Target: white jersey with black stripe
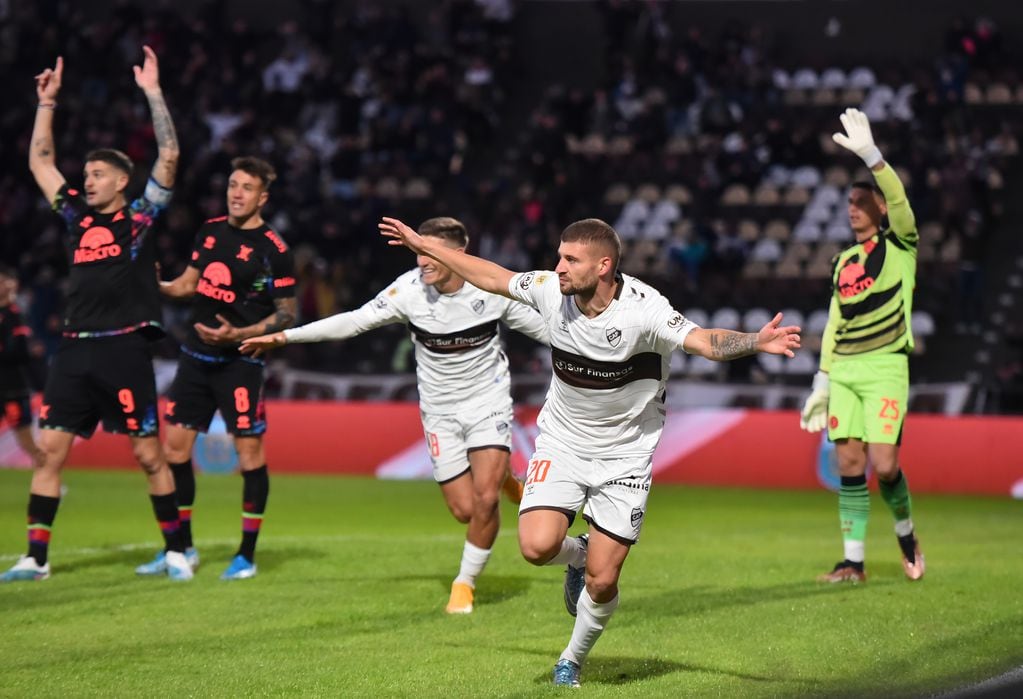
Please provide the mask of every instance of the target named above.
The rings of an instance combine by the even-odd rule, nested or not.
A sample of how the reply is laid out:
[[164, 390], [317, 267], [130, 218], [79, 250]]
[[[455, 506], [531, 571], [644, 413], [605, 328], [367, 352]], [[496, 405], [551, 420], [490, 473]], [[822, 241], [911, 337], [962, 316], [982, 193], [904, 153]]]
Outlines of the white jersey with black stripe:
[[562, 295], [556, 274], [547, 270], [516, 274], [508, 285], [511, 296], [539, 310], [549, 329], [553, 369], [552, 383], [537, 421], [541, 438], [586, 458], [612, 458], [650, 455], [656, 447], [665, 421], [664, 395], [671, 352], [681, 348], [686, 335], [697, 326], [677, 312], [659, 292], [632, 276], [620, 275], [615, 299], [600, 315], [589, 319], [579, 310], [574, 296]]
[[400, 276], [373, 299], [357, 309], [285, 331], [288, 342], [311, 342], [348, 338], [387, 324], [403, 323], [408, 326], [414, 344], [421, 411], [437, 415], [454, 414], [506, 403], [509, 399], [510, 381], [507, 358], [503, 351], [498, 328], [499, 321], [545, 345], [549, 342], [546, 323], [535, 310], [505, 297], [485, 292], [467, 283], [454, 293], [445, 294], [421, 282], [420, 271], [416, 268]]

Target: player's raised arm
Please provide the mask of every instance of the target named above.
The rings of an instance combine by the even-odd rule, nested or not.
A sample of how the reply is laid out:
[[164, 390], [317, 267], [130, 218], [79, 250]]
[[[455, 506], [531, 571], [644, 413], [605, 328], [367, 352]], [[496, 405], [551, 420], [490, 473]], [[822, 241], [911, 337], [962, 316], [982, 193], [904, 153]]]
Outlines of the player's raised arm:
[[686, 352], [699, 355], [715, 361], [726, 361], [752, 355], [760, 352], [794, 357], [794, 350], [800, 348], [800, 328], [796, 326], [780, 327], [783, 314], [779, 313], [757, 333], [745, 333], [719, 328], [694, 328], [685, 337], [683, 347]]
[[834, 133], [832, 137], [837, 144], [857, 155], [871, 171], [883, 194], [891, 229], [900, 239], [915, 244], [917, 237], [914, 215], [908, 201], [904, 187], [893, 168], [885, 161], [873, 138], [869, 120], [865, 113], [857, 109], [851, 108], [839, 116], [845, 132]]
[[378, 225], [381, 235], [389, 238], [388, 245], [403, 245], [417, 254], [433, 258], [446, 266], [456, 274], [481, 290], [511, 298], [508, 287], [515, 273], [508, 270], [497, 264], [446, 246], [440, 238], [429, 236], [421, 236], [411, 228], [397, 219], [384, 217]]
[[29, 166], [35, 180], [48, 203], [52, 203], [57, 193], [66, 181], [56, 166], [55, 148], [53, 134], [53, 121], [63, 74], [63, 58], [58, 56], [54, 67], [46, 69], [35, 77], [38, 102], [29, 151]]
[[151, 110], [154, 132], [158, 149], [158, 157], [154, 165], [151, 175], [152, 180], [165, 190], [171, 190], [174, 184], [180, 153], [176, 132], [160, 86], [158, 63], [155, 52], [148, 46], [143, 46], [145, 57], [142, 67], [133, 66], [136, 84], [143, 90]]

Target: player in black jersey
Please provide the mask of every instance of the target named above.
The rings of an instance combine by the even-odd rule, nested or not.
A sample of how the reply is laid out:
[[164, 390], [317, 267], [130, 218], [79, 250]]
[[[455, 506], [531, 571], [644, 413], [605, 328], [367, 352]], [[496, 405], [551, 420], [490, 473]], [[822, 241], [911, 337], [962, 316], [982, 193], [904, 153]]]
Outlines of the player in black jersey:
[[[268, 162], [252, 157], [234, 158], [227, 191], [228, 215], [206, 221], [197, 234], [190, 264], [176, 280], [162, 283], [161, 290], [169, 298], [193, 298], [193, 324], [185, 340], [175, 379], [170, 389], [165, 417], [168, 424], [165, 449], [177, 486], [183, 535], [189, 560], [196, 566], [199, 560], [191, 539], [191, 518], [196, 486], [191, 457], [198, 431], [206, 431], [218, 408], [234, 438], [243, 479], [242, 545], [221, 577], [228, 580], [248, 578], [256, 574], [255, 547], [270, 487], [262, 438], [266, 428], [263, 399], [263, 360], [239, 354], [241, 340], [282, 330], [293, 325], [297, 312], [293, 254], [278, 234], [263, 220], [261, 212], [276, 174]], [[165, 552], [159, 552], [153, 561], [136, 569], [142, 575], [160, 574], [166, 567]]]
[[174, 579], [191, 579], [192, 573], [183, 552], [173, 479], [159, 442], [155, 383], [149, 340], [162, 336], [160, 298], [155, 269], [155, 241], [150, 232], [155, 219], [169, 203], [180, 153], [175, 130], [160, 87], [157, 56], [147, 45], [143, 65], [134, 67], [135, 80], [149, 103], [159, 153], [142, 196], [129, 203], [125, 193], [134, 165], [124, 153], [110, 149], [95, 150], [85, 155], [84, 194], [70, 187], [56, 166], [52, 125], [63, 73], [63, 59], [36, 76], [38, 104], [30, 148], [29, 167], [42, 193], [65, 222], [69, 275], [62, 339], [49, 372], [39, 418], [42, 464], [33, 473], [28, 510], [29, 553], [0, 577], [1, 581], [38, 580], [49, 577], [48, 548], [51, 527], [59, 504], [61, 471], [76, 435], [88, 438], [101, 420], [105, 431], [128, 434], [136, 459], [148, 476], [150, 497], [169, 552], [167, 574]]
[[5, 421], [14, 434], [19, 447], [28, 455], [37, 468], [41, 462], [41, 454], [34, 440], [32, 432], [32, 415], [30, 407], [31, 388], [28, 376], [28, 367], [30, 356], [28, 341], [31, 333], [15, 303], [18, 287], [18, 279], [16, 271], [4, 265], [0, 265], [0, 399], [2, 406], [0, 420]]

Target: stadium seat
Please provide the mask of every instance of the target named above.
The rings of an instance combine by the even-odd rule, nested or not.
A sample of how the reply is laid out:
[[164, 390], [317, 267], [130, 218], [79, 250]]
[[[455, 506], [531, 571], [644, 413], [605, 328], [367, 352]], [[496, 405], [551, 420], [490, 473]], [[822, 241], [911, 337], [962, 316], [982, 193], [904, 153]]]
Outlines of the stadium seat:
[[965, 84], [963, 92], [963, 99], [966, 104], [973, 105], [980, 105], [984, 103], [984, 94], [977, 84], [971, 82]]
[[397, 178], [393, 177], [383, 177], [378, 180], [374, 189], [376, 197], [383, 199], [392, 200], [400, 199], [402, 191]]
[[668, 155], [685, 155], [691, 153], [693, 149], [691, 141], [687, 138], [682, 136], [674, 136], [668, 143], [665, 150]]
[[783, 258], [776, 266], [774, 272], [775, 277], [781, 279], [796, 279], [804, 277], [804, 272], [802, 264], [798, 261], [790, 258]]
[[610, 184], [604, 195], [604, 204], [610, 206], [624, 206], [630, 197], [630, 190], [627, 184], [620, 182]]
[[820, 86], [824, 88], [839, 89], [845, 88], [848, 84], [848, 79], [846, 74], [842, 69], [835, 67], [831, 67], [824, 70], [820, 76]]
[[817, 89], [820, 83], [818, 74], [811, 68], [805, 67], [797, 70], [792, 74], [791, 85], [794, 89], [807, 90]]
[[782, 321], [783, 325], [797, 325], [801, 327], [805, 327], [805, 319], [803, 313], [799, 309], [788, 307], [790, 308], [784, 308], [780, 311], [784, 316]]
[[827, 324], [829, 314], [827, 309], [816, 309], [806, 318], [804, 330], [807, 334], [818, 336], [822, 335]]
[[724, 369], [724, 363], [711, 360], [701, 356], [693, 355], [688, 359], [687, 366], [688, 375], [698, 378], [703, 378], [716, 377], [723, 373]]
[[815, 373], [819, 367], [819, 360], [815, 353], [808, 351], [804, 348], [796, 352], [794, 358], [785, 358], [782, 363], [786, 374], [807, 376]]
[[684, 375], [686, 372], [689, 354], [688, 356], [685, 352], [677, 351], [672, 353], [670, 358], [669, 373], [672, 377]]
[[849, 72], [847, 82], [850, 88], [868, 89], [872, 87], [876, 84], [876, 80], [874, 72], [868, 67], [861, 66], [853, 69]]
[[792, 186], [787, 189], [782, 200], [783, 205], [793, 207], [800, 206], [804, 206], [808, 203], [810, 196], [808, 186]]
[[755, 221], [751, 219], [742, 219], [738, 224], [737, 229], [740, 239], [750, 243], [754, 243], [759, 238], [761, 230], [760, 225]]
[[742, 323], [742, 330], [746, 332], [757, 332], [768, 322], [772, 319], [773, 315], [768, 309], [759, 307], [749, 309], [743, 314]]
[[802, 263], [806, 261], [810, 258], [812, 250], [810, 245], [805, 242], [800, 242], [794, 239], [784, 252], [783, 261], [792, 261]]
[[743, 266], [742, 277], [748, 279], [763, 279], [771, 276], [771, 267], [768, 262], [757, 260], [750, 260]]
[[825, 229], [825, 240], [840, 243], [845, 242], [847, 243], [852, 240], [852, 234], [850, 229], [848, 223], [844, 222], [834, 222]]
[[706, 311], [699, 308], [694, 307], [683, 310], [682, 315], [700, 327], [709, 327], [709, 317]]
[[842, 91], [839, 97], [839, 106], [858, 106], [862, 104], [866, 94], [864, 89], [857, 87], [849, 87]]
[[773, 219], [768, 222], [763, 230], [764, 236], [770, 240], [781, 241], [787, 241], [790, 237], [791, 233], [791, 229], [788, 223], [783, 219]]
[[824, 106], [832, 106], [838, 103], [838, 94], [834, 89], [826, 88], [818, 88], [811, 93], [810, 102], [813, 106], [821, 107]]
[[634, 196], [648, 205], [653, 207], [661, 198], [661, 193], [660, 189], [656, 184], [650, 183], [644, 183], [637, 188]]
[[750, 255], [751, 260], [763, 262], [776, 262], [782, 258], [782, 247], [778, 240], [770, 238], [765, 238], [758, 241], [754, 246]]
[[935, 323], [932, 316], [926, 311], [922, 310], [914, 310], [911, 315], [911, 326], [914, 336], [927, 337], [931, 335], [935, 332]]
[[751, 199], [749, 188], [742, 184], [732, 184], [725, 189], [721, 197], [720, 202], [722, 206], [745, 206], [749, 204]]
[[769, 166], [766, 173], [763, 178], [761, 183], [771, 185], [780, 188], [788, 185], [791, 177], [791, 170], [785, 166], [780, 164], [774, 164]]
[[772, 83], [778, 90], [788, 90], [791, 86], [791, 78], [788, 72], [780, 68], [775, 68], [772, 72]]
[[692, 200], [692, 196], [688, 188], [682, 185], [676, 184], [668, 187], [664, 194], [665, 198], [681, 206], [684, 206], [690, 204]]
[[756, 188], [753, 197], [753, 204], [757, 206], [778, 206], [781, 200], [778, 188], [766, 184], [762, 184]]
[[795, 168], [792, 172], [790, 181], [790, 185], [797, 187], [811, 189], [817, 187], [821, 182], [821, 175], [819, 171], [816, 167], [809, 165], [806, 165]]
[[722, 307], [713, 312], [710, 318], [710, 326], [714, 327], [730, 329], [737, 329], [741, 327], [741, 317], [739, 313], [735, 308], [729, 307]]
[[429, 199], [432, 195], [432, 188], [428, 179], [416, 177], [409, 180], [405, 184], [403, 191], [404, 198], [411, 200], [424, 200]]
[[825, 182], [829, 185], [842, 189], [846, 188], [850, 183], [850, 176], [848, 171], [845, 167], [836, 165], [828, 168], [825, 174]]
[[947, 263], [957, 262], [960, 258], [961, 252], [960, 242], [958, 236], [950, 235], [948, 239], [941, 245], [940, 252], [940, 261]]
[[821, 260], [815, 257], [809, 261], [804, 272], [807, 279], [816, 280], [829, 278], [832, 273], [832, 265], [830, 260]]
[[761, 368], [769, 374], [773, 375], [782, 374], [784, 371], [784, 358], [779, 355], [760, 353], [757, 356], [757, 361]]

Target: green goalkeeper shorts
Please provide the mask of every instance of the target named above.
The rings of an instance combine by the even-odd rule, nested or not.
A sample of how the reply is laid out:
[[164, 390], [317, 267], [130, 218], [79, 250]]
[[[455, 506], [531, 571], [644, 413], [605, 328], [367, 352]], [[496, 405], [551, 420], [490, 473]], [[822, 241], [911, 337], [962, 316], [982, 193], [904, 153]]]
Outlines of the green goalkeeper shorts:
[[907, 355], [900, 353], [838, 359], [832, 362], [829, 374], [830, 384], [828, 434], [832, 441], [845, 438], [859, 439], [867, 443], [900, 444], [903, 424], [908, 402], [909, 376]]

